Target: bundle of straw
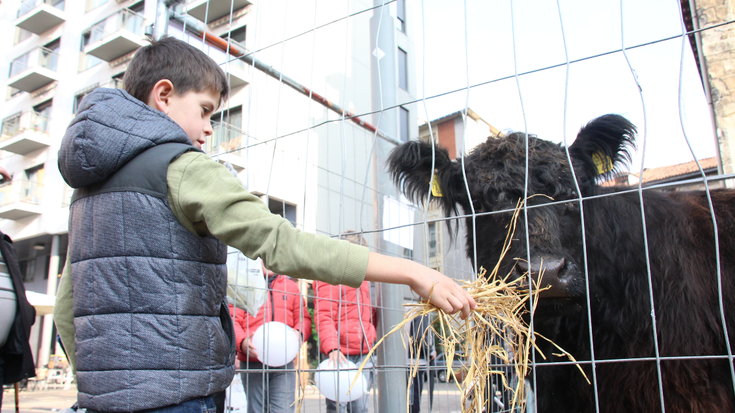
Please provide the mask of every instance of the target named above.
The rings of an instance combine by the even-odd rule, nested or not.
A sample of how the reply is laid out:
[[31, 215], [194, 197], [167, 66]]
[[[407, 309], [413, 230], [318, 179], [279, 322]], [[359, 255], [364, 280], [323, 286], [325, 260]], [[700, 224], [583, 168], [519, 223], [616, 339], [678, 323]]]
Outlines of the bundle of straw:
[[[489, 395], [492, 400], [499, 389], [487, 389], [491, 376], [496, 376], [503, 389], [511, 395], [511, 405], [502, 407], [510, 412], [517, 408], [522, 410], [526, 402], [526, 396], [524, 380], [529, 370], [529, 358], [531, 349], [536, 347], [535, 336], [549, 341], [539, 334], [533, 334], [524, 317], [534, 312], [540, 291], [537, 285], [528, 288], [528, 273], [511, 281], [510, 274], [498, 278], [499, 265], [509, 249], [522, 202], [518, 202], [500, 259], [490, 274], [482, 267], [475, 282], [462, 282], [464, 288], [477, 303], [477, 307], [466, 320], [462, 320], [456, 315], [447, 314], [426, 300], [406, 305], [410, 308], [403, 321], [377, 342], [365, 360], [369, 360], [372, 354], [388, 336], [398, 331], [404, 332], [404, 327], [415, 318], [435, 313], [438, 320], [419, 337], [409, 340], [408, 350], [412, 356], [423, 343], [429, 331], [433, 332], [442, 343], [445, 351], [448, 378], [453, 377], [461, 396], [462, 413], [483, 412]], [[452, 368], [457, 348], [468, 357], [468, 369], [461, 383]], [[411, 356], [410, 377], [416, 377], [419, 367], [419, 359]], [[514, 379], [508, 378], [498, 362], [513, 369]], [[562, 355], [575, 362], [573, 357], [558, 346], [554, 345]], [[366, 365], [363, 361], [359, 371]]]

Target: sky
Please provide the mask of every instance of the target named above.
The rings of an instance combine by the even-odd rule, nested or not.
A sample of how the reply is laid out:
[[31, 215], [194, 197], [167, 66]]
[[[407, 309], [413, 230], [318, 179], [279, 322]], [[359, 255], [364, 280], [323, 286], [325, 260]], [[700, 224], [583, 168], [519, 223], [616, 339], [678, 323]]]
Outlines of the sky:
[[[715, 140], [703, 88], [688, 40], [681, 36], [682, 31], [678, 0], [618, 0], [500, 1], [478, 0], [454, 1], [422, 0], [412, 2], [411, 16], [419, 21], [415, 27], [419, 98], [426, 97], [426, 110], [422, 101], [418, 105], [420, 121], [435, 119], [468, 106], [492, 125], [501, 130], [525, 131], [555, 142], [571, 144], [580, 127], [594, 118], [607, 113], [621, 114], [638, 126], [638, 146], [630, 170], [636, 172], [643, 169], [688, 162], [694, 159], [686, 139], [699, 159], [715, 156]], [[566, 65], [567, 60], [578, 62]]]

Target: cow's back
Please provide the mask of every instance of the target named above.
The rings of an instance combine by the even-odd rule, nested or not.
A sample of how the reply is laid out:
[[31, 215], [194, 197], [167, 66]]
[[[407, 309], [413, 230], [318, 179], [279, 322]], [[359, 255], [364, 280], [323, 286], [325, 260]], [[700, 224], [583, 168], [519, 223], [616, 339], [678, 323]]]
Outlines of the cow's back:
[[[733, 412], [734, 391], [727, 359], [727, 348], [722, 322], [713, 221], [705, 192], [661, 192], [649, 190], [643, 194], [648, 252], [647, 261], [639, 193], [626, 193], [585, 201], [591, 308], [595, 359], [601, 361], [597, 366], [597, 373], [600, 409], [604, 412], [628, 411], [645, 412], [661, 411], [656, 357], [691, 357], [687, 359], [661, 360], [662, 379], [667, 412]], [[723, 302], [729, 336], [733, 340], [735, 313], [733, 279], [735, 275], [735, 192], [727, 190], [711, 191], [718, 228]], [[588, 331], [581, 331], [573, 350], [589, 358]], [[653, 286], [658, 343], [654, 343], [650, 301], [649, 267]], [[647, 360], [608, 362], [604, 360], [637, 359]]]

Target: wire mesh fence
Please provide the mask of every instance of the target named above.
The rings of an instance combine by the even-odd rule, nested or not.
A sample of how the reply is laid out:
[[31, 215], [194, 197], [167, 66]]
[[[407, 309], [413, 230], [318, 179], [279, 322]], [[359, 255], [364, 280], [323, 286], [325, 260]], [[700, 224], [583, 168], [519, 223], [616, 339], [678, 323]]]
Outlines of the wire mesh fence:
[[[561, 253], [559, 280], [573, 282], [574, 292], [541, 299], [530, 324], [548, 334], [553, 323], [558, 345], [579, 350], [575, 362], [559, 360], [548, 347], [536, 354], [528, 377], [514, 377], [509, 366], [496, 359], [486, 360], [510, 382], [527, 381], [527, 411], [726, 411], [734, 406], [732, 353], [726, 319], [732, 265], [722, 252], [722, 230], [730, 219], [722, 197], [711, 189], [725, 187], [729, 174], [712, 175], [702, 160], [718, 156], [700, 57], [703, 45], [691, 39], [708, 30], [731, 30], [732, 19], [698, 28], [691, 25], [690, 5], [675, 1], [585, 3], [565, 0], [534, 6], [517, 2], [351, 1], [247, 2], [209, 0], [181, 2], [173, 6], [166, 32], [201, 47], [226, 70], [234, 87], [218, 118], [217, 139], [208, 150], [216, 160], [232, 165], [247, 188], [300, 229], [364, 244], [376, 252], [412, 259], [461, 280], [473, 280], [480, 268], [498, 265], [491, 241], [518, 199], [534, 199], [522, 212], [507, 273], [531, 277]], [[238, 352], [240, 380], [250, 402], [275, 410], [279, 402], [306, 412], [333, 411], [316, 385], [315, 374], [335, 369], [324, 364], [335, 348], [355, 365], [405, 311], [400, 305], [416, 298], [408, 289], [389, 290], [379, 286], [320, 288], [318, 282], [271, 277], [231, 250], [230, 271], [241, 275], [254, 269], [259, 286], [248, 285], [263, 305], [232, 310], [247, 342]], [[449, 366], [439, 341], [412, 362], [423, 363], [415, 380], [409, 377], [410, 350], [396, 345], [380, 348], [366, 370], [366, 403], [351, 411], [418, 411], [462, 411], [462, 387], [452, 381], [460, 380], [474, 354], [460, 354], [459, 363]], [[579, 127], [605, 113], [620, 113], [638, 127], [637, 151], [630, 151], [629, 175], [612, 175], [604, 157], [598, 159], [599, 174], [581, 178], [580, 158], [572, 149]], [[392, 149], [416, 138], [427, 142], [432, 151], [421, 197], [406, 197], [385, 168]], [[496, 158], [469, 152], [490, 136], [519, 138], [518, 175], [501, 182], [481, 173], [479, 163], [491, 164]], [[261, 321], [282, 321], [297, 330], [296, 342], [263, 343], [257, 360], [247, 349]], [[534, 135], [563, 144], [560, 175], [541, 176], [556, 167], [535, 163], [532, 154], [546, 153]], [[511, 395], [498, 376], [491, 377], [485, 412], [511, 411]], [[688, 179], [645, 181], [646, 169], [695, 161]], [[688, 373], [699, 367], [716, 389], [697, 389], [697, 379], [676, 382], [671, 376]], [[437, 153], [441, 146], [459, 174], [448, 188]], [[679, 344], [701, 333], [701, 328], [711, 329], [712, 347], [698, 349]], [[675, 229], [693, 221], [692, 215], [675, 215], [673, 210], [694, 203], [703, 210], [684, 233]], [[619, 148], [600, 151], [615, 172], [623, 172], [625, 154], [615, 163]], [[267, 353], [288, 353], [286, 366], [270, 367], [259, 362]], [[702, 190], [695, 200], [669, 193], [694, 186]], [[707, 290], [701, 302], [692, 297], [691, 288]], [[613, 275], [628, 269], [635, 284]], [[677, 259], [683, 254], [702, 255], [701, 261]], [[700, 400], [707, 397], [721, 401], [719, 409]], [[462, 204], [445, 205], [449, 191]], [[574, 305], [558, 314], [561, 298]], [[684, 237], [659, 249], [667, 237]], [[494, 189], [482, 189], [481, 181], [495, 182]], [[434, 178], [444, 187], [429, 191]], [[525, 271], [518, 272], [516, 262], [525, 262]], [[564, 186], [565, 193], [544, 186]], [[555, 223], [542, 226], [533, 219]], [[635, 251], [620, 244], [638, 245]]]

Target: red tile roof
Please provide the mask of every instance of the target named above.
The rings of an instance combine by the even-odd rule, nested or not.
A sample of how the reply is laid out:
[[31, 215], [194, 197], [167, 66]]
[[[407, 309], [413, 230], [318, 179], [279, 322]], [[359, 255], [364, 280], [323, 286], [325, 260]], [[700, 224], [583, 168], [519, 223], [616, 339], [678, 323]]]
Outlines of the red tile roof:
[[[698, 171], [698, 167], [695, 161], [690, 161], [690, 162], [674, 165], [665, 166], [656, 168], [646, 169], [643, 172], [643, 182], [645, 183], [653, 181], [658, 181], [696, 172]], [[705, 170], [717, 167], [717, 161], [715, 157], [712, 157], [699, 160], [701, 167]], [[639, 174], [630, 174], [635, 176], [639, 176]]]

